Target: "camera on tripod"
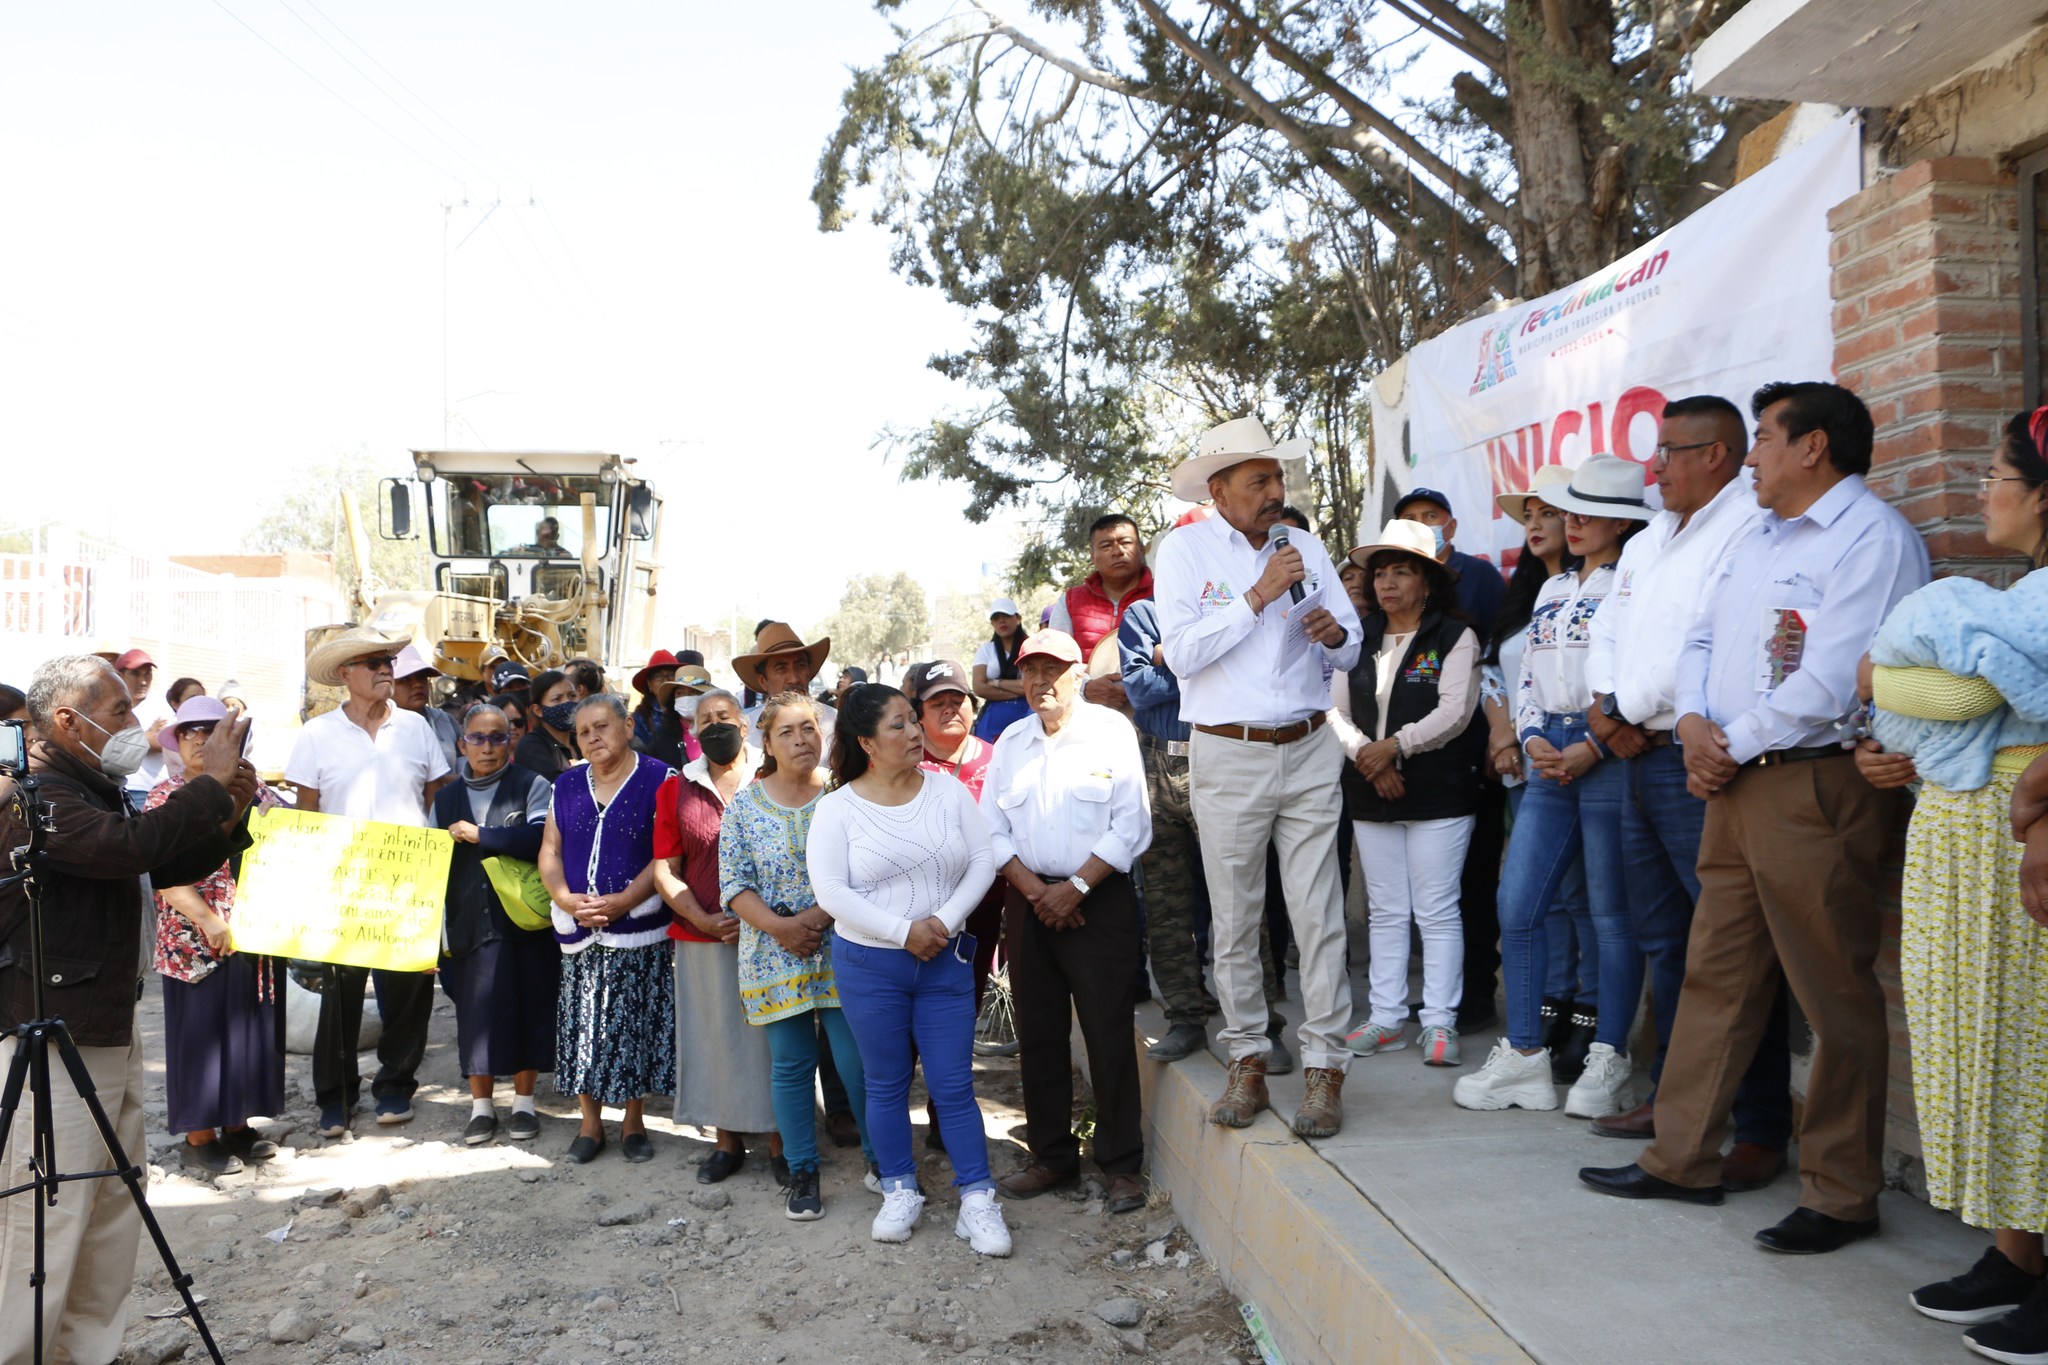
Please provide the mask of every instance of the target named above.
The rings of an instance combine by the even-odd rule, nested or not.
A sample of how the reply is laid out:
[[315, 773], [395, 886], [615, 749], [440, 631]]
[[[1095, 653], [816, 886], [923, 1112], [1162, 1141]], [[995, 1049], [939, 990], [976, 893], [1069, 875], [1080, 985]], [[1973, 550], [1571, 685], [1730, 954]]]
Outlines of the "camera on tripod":
[[28, 767], [26, 730], [24, 721], [17, 720], [0, 721], [0, 776], [17, 777], [25, 773]]

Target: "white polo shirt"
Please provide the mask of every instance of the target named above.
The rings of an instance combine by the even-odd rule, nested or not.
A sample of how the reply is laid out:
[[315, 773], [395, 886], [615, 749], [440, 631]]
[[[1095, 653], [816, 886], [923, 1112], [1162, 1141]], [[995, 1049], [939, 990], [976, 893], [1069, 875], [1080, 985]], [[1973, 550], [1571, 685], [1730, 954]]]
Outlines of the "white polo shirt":
[[424, 718], [387, 702], [389, 713], [373, 737], [338, 708], [305, 722], [284, 770], [288, 782], [318, 790], [322, 813], [419, 827], [429, 823], [423, 799], [426, 785], [450, 774], [450, 767], [435, 731]]
[[1009, 727], [997, 741], [983, 781], [980, 805], [989, 827], [995, 866], [999, 871], [1014, 855], [1030, 870], [1046, 877], [1075, 875], [1093, 854], [1123, 873], [1151, 843], [1152, 828], [1143, 763], [1134, 728], [1121, 712], [1077, 700], [1064, 725], [1050, 738], [1035, 712]]

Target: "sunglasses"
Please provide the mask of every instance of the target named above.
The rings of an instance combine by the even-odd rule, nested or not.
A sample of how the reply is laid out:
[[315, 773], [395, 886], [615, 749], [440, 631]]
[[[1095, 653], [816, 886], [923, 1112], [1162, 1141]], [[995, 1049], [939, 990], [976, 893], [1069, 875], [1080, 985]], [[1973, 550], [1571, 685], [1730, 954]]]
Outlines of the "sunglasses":
[[175, 734], [177, 739], [181, 739], [191, 734], [211, 735], [216, 727], [217, 722], [208, 722], [200, 723], [196, 722], [177, 727]]
[[471, 744], [490, 747], [499, 747], [512, 742], [508, 733], [484, 733], [468, 732], [463, 735], [464, 741]]
[[397, 660], [397, 655], [382, 655], [350, 660], [346, 666], [366, 668], [373, 672], [387, 671], [393, 668]]

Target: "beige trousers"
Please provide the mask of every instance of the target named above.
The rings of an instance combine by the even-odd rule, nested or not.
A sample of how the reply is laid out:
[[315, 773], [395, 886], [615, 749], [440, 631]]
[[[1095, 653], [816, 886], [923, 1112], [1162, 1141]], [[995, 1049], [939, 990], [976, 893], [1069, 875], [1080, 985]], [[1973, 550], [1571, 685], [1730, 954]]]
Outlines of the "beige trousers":
[[1345, 925], [1336, 854], [1343, 752], [1335, 732], [1326, 725], [1292, 744], [1274, 745], [1193, 732], [1190, 753], [1191, 792], [1212, 908], [1211, 940], [1217, 991], [1227, 1026], [1219, 1033], [1234, 1059], [1270, 1050], [1259, 947], [1266, 900], [1266, 851], [1269, 843], [1277, 848], [1283, 889], [1297, 945], [1304, 1020], [1297, 1034], [1303, 1066], [1347, 1071], [1352, 1057], [1343, 1044], [1352, 1011], [1351, 985], [1345, 971]]
[[[49, 1365], [108, 1365], [120, 1352], [143, 1223], [124, 1181], [111, 1178], [64, 1184], [55, 1205], [45, 1209], [44, 1361]], [[33, 1359], [33, 1299], [29, 1281], [33, 1260], [33, 1198], [25, 1193], [0, 1203], [0, 1365], [25, 1365]], [[119, 1140], [131, 1160], [146, 1160], [142, 1052], [139, 1029], [129, 1046], [78, 1049]], [[112, 1161], [55, 1050], [49, 1057], [57, 1167], [62, 1175], [108, 1169]], [[25, 1086], [0, 1162], [0, 1180], [9, 1189], [30, 1180], [31, 1098]], [[0, 1077], [11, 1062], [17, 1041], [0, 1039]]]

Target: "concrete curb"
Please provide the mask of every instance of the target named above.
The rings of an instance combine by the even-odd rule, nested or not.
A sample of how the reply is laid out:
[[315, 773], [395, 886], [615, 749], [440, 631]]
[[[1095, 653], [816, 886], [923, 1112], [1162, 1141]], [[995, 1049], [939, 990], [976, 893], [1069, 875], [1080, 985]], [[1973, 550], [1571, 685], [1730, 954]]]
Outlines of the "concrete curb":
[[1175, 1214], [1211, 1257], [1230, 1290], [1259, 1307], [1288, 1365], [1532, 1365], [1532, 1358], [1385, 1217], [1361, 1192], [1269, 1112], [1241, 1131], [1208, 1125], [1206, 1107], [1223, 1088], [1224, 1068], [1206, 1052], [1169, 1065], [1143, 1061], [1143, 1033], [1139, 1039], [1152, 1184], [1171, 1192]]

